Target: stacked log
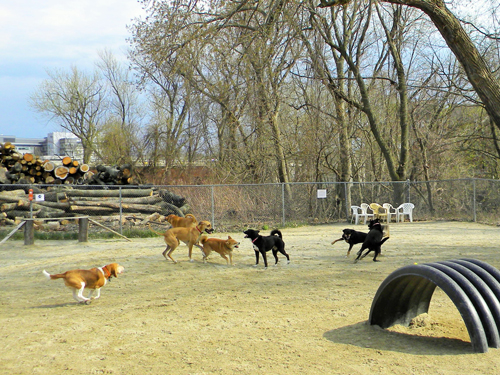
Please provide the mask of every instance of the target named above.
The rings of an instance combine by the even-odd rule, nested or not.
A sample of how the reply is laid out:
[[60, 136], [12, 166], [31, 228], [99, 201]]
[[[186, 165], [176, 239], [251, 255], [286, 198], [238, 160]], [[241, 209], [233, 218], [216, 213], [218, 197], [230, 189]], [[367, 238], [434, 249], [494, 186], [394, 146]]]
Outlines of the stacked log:
[[60, 165], [48, 160], [43, 160], [29, 153], [22, 154], [16, 151], [15, 146], [9, 142], [0, 145], [0, 184], [38, 184], [99, 185], [124, 185], [132, 183], [132, 168], [130, 164], [126, 164], [122, 166], [109, 167], [105, 166], [98, 166], [96, 172], [92, 172], [87, 164], [83, 164], [75, 160], [68, 156], [62, 158]]
[[61, 185], [56, 192], [37, 189], [37, 193], [44, 193], [44, 201], [34, 201], [30, 203], [28, 194], [23, 190], [0, 191], [0, 224], [15, 224], [28, 217], [39, 218], [64, 218], [80, 216], [114, 216], [121, 214], [163, 218], [171, 213], [182, 217], [189, 209], [184, 198], [164, 190], [157, 191], [151, 188], [125, 189], [108, 189], [96, 190], [78, 189]]

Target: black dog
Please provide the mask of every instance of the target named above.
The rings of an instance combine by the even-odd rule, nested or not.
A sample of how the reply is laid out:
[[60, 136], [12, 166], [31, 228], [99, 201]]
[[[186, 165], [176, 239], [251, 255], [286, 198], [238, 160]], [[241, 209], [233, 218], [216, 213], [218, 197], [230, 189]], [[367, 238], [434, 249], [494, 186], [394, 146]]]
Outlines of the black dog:
[[[382, 226], [379, 221], [379, 219], [369, 220], [369, 224], [368, 226], [370, 230], [367, 235], [365, 240], [361, 248], [358, 252], [355, 261], [356, 262], [361, 259], [363, 259], [366, 255], [372, 251], [376, 252], [372, 261], [377, 261], [377, 257], [381, 252], [381, 247], [384, 242], [390, 238], [388, 237], [382, 239], [383, 235], [383, 231]], [[363, 253], [364, 249], [369, 249], [364, 254]]]
[[271, 231], [270, 236], [263, 236], [259, 234], [259, 230], [248, 229], [242, 233], [244, 233], [246, 238], [251, 239], [255, 253], [256, 259], [256, 266], [259, 262], [259, 253], [262, 254], [266, 269], [268, 266], [266, 252], [272, 250], [274, 256], [276, 261], [275, 266], [278, 262], [278, 258], [277, 253], [279, 252], [286, 256], [288, 263], [290, 262], [289, 255], [285, 251], [285, 244], [282, 238], [282, 233], [276, 229]]
[[347, 258], [349, 256], [352, 248], [355, 244], [363, 243], [366, 239], [367, 233], [361, 232], [351, 229], [343, 229], [343, 233], [341, 238], [335, 240], [331, 243], [332, 245], [339, 241], [343, 240], [349, 244], [350, 245], [346, 255]]

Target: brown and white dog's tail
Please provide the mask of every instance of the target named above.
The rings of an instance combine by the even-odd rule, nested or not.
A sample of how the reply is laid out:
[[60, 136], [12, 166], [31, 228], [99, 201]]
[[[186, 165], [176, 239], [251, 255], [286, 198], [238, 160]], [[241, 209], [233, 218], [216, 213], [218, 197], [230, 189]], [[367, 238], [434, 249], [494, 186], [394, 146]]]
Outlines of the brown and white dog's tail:
[[52, 275], [47, 272], [44, 270], [43, 269], [43, 273], [47, 279], [51, 280], [52, 279], [56, 279], [63, 278], [64, 276], [64, 274], [54, 274]]

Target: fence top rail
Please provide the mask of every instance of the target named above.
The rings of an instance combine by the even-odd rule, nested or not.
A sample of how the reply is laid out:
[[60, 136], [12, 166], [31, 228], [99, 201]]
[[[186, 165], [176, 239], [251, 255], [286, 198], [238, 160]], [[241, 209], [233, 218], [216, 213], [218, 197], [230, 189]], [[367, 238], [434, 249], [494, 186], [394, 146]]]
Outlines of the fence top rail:
[[[172, 188], [201, 187], [207, 188], [212, 187], [237, 186], [270, 186], [293, 185], [302, 185], [321, 184], [325, 185], [344, 184], [394, 184], [396, 183], [413, 184], [443, 182], [478, 181], [485, 181], [496, 182], [500, 180], [494, 179], [478, 178], [472, 177], [470, 178], [421, 181], [412, 180], [398, 181], [319, 181], [297, 182], [290, 182], [284, 183], [280, 182], [270, 183], [251, 183], [217, 184], [185, 185], [156, 185], [152, 184], [138, 185], [67, 185], [61, 185], [60, 184], [61, 189], [74, 188], [102, 189], [106, 190], [143, 189]], [[30, 188], [37, 187], [57, 187], [60, 185], [49, 184], [7, 184], [10, 186], [14, 186]]]

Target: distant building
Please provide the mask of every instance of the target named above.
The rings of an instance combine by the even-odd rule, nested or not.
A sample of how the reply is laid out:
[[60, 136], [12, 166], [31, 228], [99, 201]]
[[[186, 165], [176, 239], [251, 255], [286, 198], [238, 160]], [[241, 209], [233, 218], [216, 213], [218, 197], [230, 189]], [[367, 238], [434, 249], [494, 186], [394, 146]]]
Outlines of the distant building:
[[74, 134], [67, 132], [55, 132], [47, 134], [49, 135], [46, 138], [47, 151], [46, 155], [48, 158], [55, 157], [55, 159], [59, 159], [65, 156], [68, 156], [75, 160], [83, 161], [83, 148], [80, 140]]
[[74, 134], [67, 132], [55, 132], [47, 134], [49, 135], [44, 138], [24, 138], [8, 135], [0, 135], [0, 143], [10, 142], [15, 146], [17, 151], [22, 154], [30, 153], [43, 159], [54, 160], [54, 161], [61, 160], [64, 156], [68, 156], [75, 160], [83, 162], [83, 148], [79, 139]]

